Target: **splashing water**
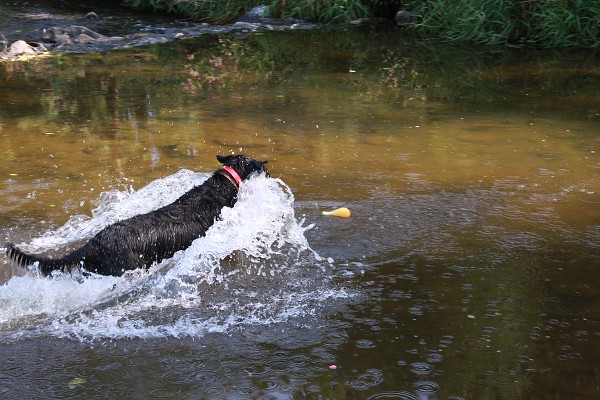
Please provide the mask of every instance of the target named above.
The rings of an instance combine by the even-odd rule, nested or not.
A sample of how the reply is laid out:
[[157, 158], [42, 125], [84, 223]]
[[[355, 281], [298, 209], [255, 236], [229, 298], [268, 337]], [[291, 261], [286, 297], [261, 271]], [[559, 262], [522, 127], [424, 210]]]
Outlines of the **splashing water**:
[[193, 187], [202, 183], [211, 175], [207, 174], [197, 173], [190, 170], [182, 169], [175, 174], [159, 179], [136, 191], [131, 188], [126, 191], [114, 190], [102, 193], [99, 198], [97, 208], [92, 211], [92, 219], [85, 215], [75, 215], [66, 223], [55, 231], [50, 232], [23, 245], [23, 249], [31, 251], [42, 251], [66, 245], [69, 243], [93, 236], [105, 227], [118, 221], [130, 218], [138, 214], [146, 213], [171, 203]]
[[[310, 227], [295, 219], [292, 192], [283, 181], [258, 175], [242, 184], [236, 205], [232, 208], [224, 208], [220, 219], [207, 231], [206, 236], [197, 238], [189, 248], [154, 266], [148, 271], [131, 271], [120, 277], [94, 276], [76, 279], [68, 274], [60, 274], [52, 278], [41, 278], [33, 270], [26, 276], [13, 278], [0, 287], [0, 337], [15, 339], [25, 335], [49, 335], [85, 339], [98, 338], [186, 336], [198, 337], [210, 332], [225, 332], [253, 324], [268, 324], [314, 317], [323, 300], [348, 297], [348, 293], [327, 283], [329, 265], [310, 248], [304, 234]], [[113, 191], [102, 194], [91, 218], [73, 217], [63, 226], [36, 239], [22, 247], [42, 252], [84, 237], [89, 237], [116, 221], [158, 208], [173, 201], [189, 189], [207, 179], [209, 175], [182, 170], [175, 174], [155, 181], [137, 191]]]

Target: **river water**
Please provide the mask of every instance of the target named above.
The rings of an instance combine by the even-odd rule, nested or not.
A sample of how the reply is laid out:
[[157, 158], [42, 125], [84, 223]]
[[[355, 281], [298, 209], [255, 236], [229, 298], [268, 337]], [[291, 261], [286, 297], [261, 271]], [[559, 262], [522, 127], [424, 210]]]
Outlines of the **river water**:
[[[243, 153], [268, 162], [272, 177], [257, 176], [242, 187], [238, 203], [188, 249], [144, 272], [137, 271], [119, 278], [60, 275], [46, 279], [0, 260], [0, 396], [8, 398], [181, 398], [466, 399], [588, 399], [600, 397], [600, 70], [595, 53], [486, 50], [410, 41], [399, 31], [352, 29], [259, 33], [246, 36], [208, 35], [173, 43], [100, 52], [65, 53], [27, 62], [0, 64], [0, 238], [36, 252], [60, 255], [111, 223], [167, 204], [218, 168], [215, 154]], [[346, 205], [353, 213], [346, 219], [321, 216], [321, 211]]]

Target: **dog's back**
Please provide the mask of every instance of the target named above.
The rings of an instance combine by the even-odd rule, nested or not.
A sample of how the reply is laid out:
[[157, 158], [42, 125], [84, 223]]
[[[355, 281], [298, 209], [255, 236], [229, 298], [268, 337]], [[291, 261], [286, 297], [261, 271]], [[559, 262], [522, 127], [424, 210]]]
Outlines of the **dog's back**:
[[[216, 157], [226, 166], [214, 174], [201, 185], [192, 189], [170, 204], [146, 214], [142, 214], [106, 227], [80, 248], [61, 258], [54, 259], [40, 255], [26, 253], [11, 244], [6, 245], [6, 255], [21, 266], [36, 264], [42, 273], [48, 275], [54, 270], [68, 271], [83, 267], [88, 271], [106, 275], [120, 276], [127, 270], [150, 267], [154, 263], [171, 257], [178, 251], [189, 247], [196, 238], [203, 236], [219, 216], [223, 207], [232, 207], [237, 199], [237, 191], [239, 183], [253, 172], [268, 172], [263, 163], [241, 155], [236, 156]], [[238, 175], [236, 181], [228, 174]]]
[[87, 271], [107, 275], [122, 275], [125, 271], [150, 266], [154, 263], [173, 256], [177, 251], [187, 248], [197, 237], [202, 236], [220, 214], [222, 207], [232, 205], [235, 192], [225, 188], [220, 191], [226, 192], [218, 196], [214, 193], [217, 188], [208, 181], [192, 189], [173, 203], [148, 213], [135, 216], [129, 219], [118, 222], [103, 229], [80, 248], [60, 258], [50, 258], [42, 255], [25, 253], [12, 244], [7, 245], [6, 255], [22, 267], [36, 263], [40, 271], [46, 275], [54, 270], [69, 271], [83, 266]]

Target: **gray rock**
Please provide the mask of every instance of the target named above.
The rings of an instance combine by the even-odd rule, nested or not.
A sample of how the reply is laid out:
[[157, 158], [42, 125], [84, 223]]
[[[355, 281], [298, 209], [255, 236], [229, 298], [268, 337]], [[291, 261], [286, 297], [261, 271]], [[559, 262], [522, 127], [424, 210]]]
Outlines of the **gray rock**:
[[403, 26], [414, 25], [412, 13], [408, 11], [404, 10], [401, 10], [396, 13], [394, 20], [397, 25]]
[[18, 60], [24, 57], [28, 58], [37, 56], [46, 53], [47, 49], [43, 45], [39, 44], [35, 44], [31, 45], [23, 40], [18, 40], [13, 43], [5, 50], [0, 52], [0, 60]]
[[101, 40], [107, 40], [108, 38], [83, 26], [72, 26], [68, 27], [52, 27], [44, 30], [41, 37], [42, 41], [58, 46], [69, 45], [76, 43], [81, 44], [86, 44]]
[[260, 5], [255, 7], [254, 7], [247, 12], [238, 19], [238, 22], [245, 22], [252, 23], [259, 22], [264, 19], [271, 19], [272, 15], [270, 8], [266, 5]]
[[14, 57], [17, 57], [23, 55], [35, 55], [36, 53], [35, 49], [26, 42], [22, 40], [18, 40], [12, 44], [7, 51], [8, 54]]
[[88, 35], [84, 34], [79, 34], [75, 39], [75, 43], [82, 44], [87, 44], [95, 42], [96, 39], [93, 38]]

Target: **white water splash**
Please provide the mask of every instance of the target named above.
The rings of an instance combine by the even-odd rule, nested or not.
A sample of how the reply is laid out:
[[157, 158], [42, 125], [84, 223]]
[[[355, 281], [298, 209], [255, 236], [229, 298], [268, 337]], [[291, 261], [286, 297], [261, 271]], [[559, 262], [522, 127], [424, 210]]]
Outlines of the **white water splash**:
[[[75, 280], [67, 274], [52, 278], [42, 278], [31, 272], [26, 276], [13, 278], [0, 287], [0, 336], [15, 338], [27, 334], [75, 337], [82, 339], [99, 338], [186, 336], [198, 337], [211, 332], [225, 332], [248, 325], [277, 323], [295, 318], [312, 318], [323, 301], [347, 297], [344, 289], [332, 289], [328, 283], [327, 263], [311, 250], [304, 234], [308, 228], [294, 216], [292, 191], [280, 180], [258, 175], [246, 181], [240, 190], [238, 201], [234, 207], [223, 209], [221, 218], [207, 231], [206, 236], [196, 239], [190, 247], [146, 271], [135, 271], [118, 278], [96, 276]], [[209, 175], [183, 170], [175, 174], [153, 182], [138, 191], [110, 192], [102, 195], [98, 206], [91, 218], [72, 218], [62, 227], [32, 241], [28, 247], [43, 251], [95, 233], [116, 221], [155, 209], [173, 201], [189, 189], [205, 180]]]

